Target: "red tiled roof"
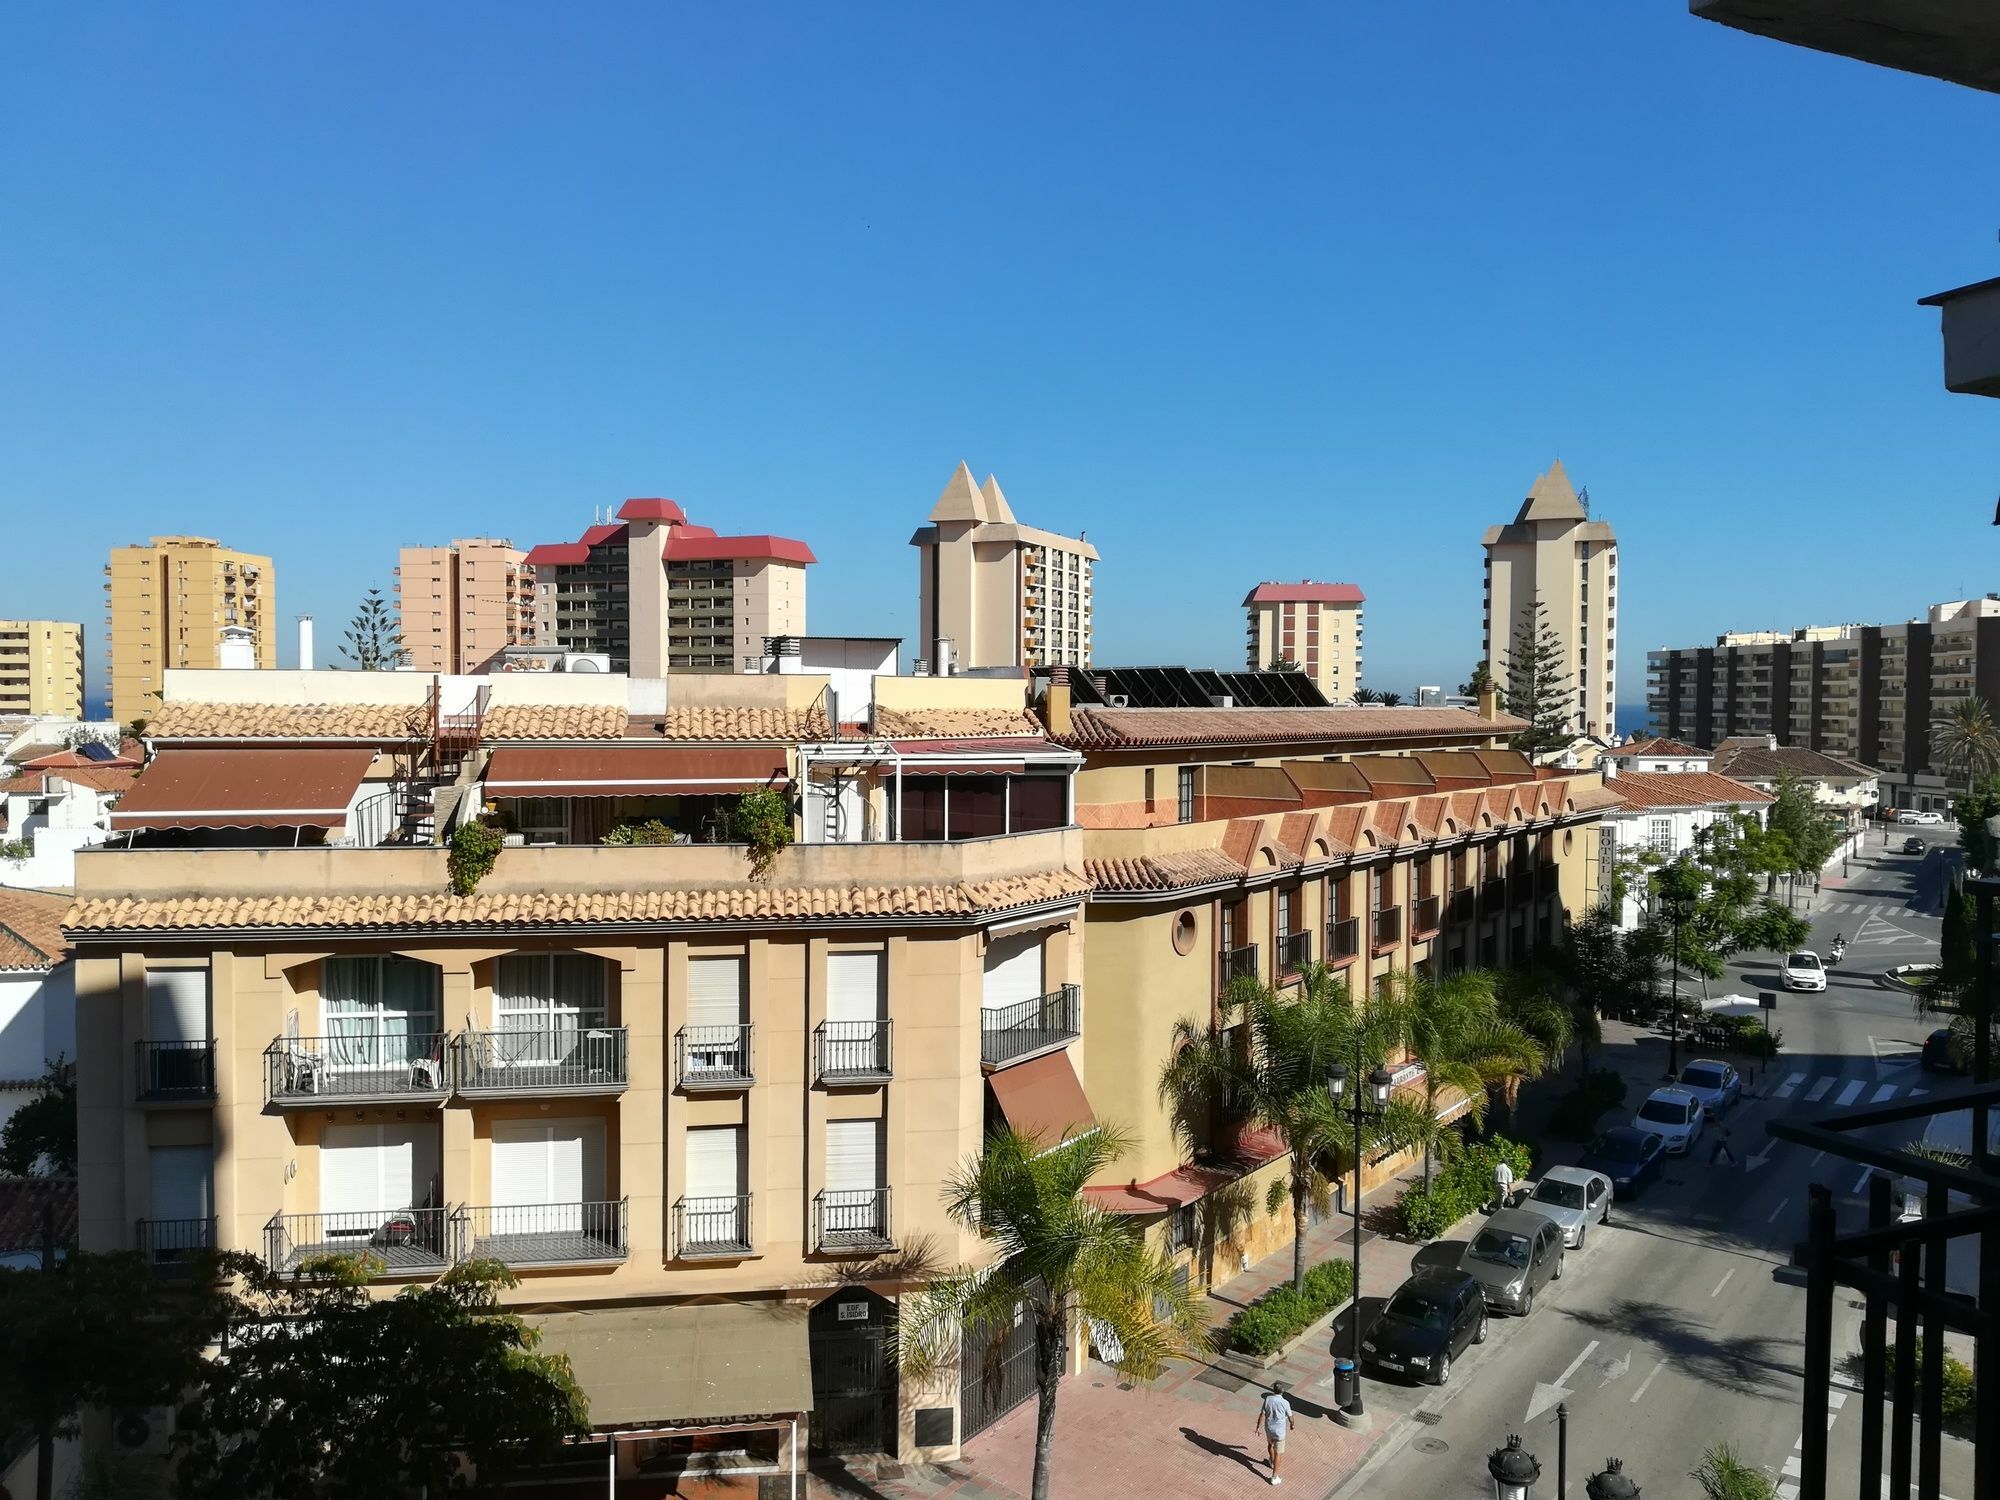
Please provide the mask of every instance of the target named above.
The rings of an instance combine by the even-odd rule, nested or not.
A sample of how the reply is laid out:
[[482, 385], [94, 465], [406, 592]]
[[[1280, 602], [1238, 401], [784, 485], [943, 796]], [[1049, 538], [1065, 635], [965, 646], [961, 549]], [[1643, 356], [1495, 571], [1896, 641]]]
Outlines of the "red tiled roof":
[[1245, 605], [1267, 602], [1301, 602], [1364, 603], [1364, 595], [1359, 586], [1348, 583], [1289, 583], [1265, 582], [1258, 585], [1244, 598]]
[[687, 519], [680, 505], [670, 499], [655, 497], [636, 497], [626, 500], [617, 513], [619, 519], [625, 521], [664, 521], [672, 523], [684, 523]]
[[22, 771], [79, 768], [102, 768], [125, 767], [136, 768], [143, 764], [142, 758], [127, 759], [121, 755], [107, 758], [92, 758], [75, 749], [67, 749], [19, 763]]
[[1429, 735], [1490, 737], [1526, 728], [1526, 721], [1503, 713], [1487, 720], [1468, 709], [1345, 707], [1301, 708], [1107, 708], [1091, 706], [1074, 709], [1068, 742], [1088, 750], [1215, 744], [1327, 743]]
[[766, 534], [738, 536], [687, 536], [679, 527], [669, 533], [664, 552], [667, 560], [716, 560], [731, 559], [766, 560], [802, 565], [816, 563], [817, 559], [807, 544], [793, 539]]
[[1663, 773], [1644, 773], [1622, 771], [1604, 783], [1606, 790], [1614, 792], [1627, 807], [1637, 809], [1769, 804], [1775, 799], [1751, 786], [1711, 772]]
[[587, 563], [589, 548], [587, 544], [579, 543], [541, 544], [534, 547], [528, 552], [524, 560], [527, 564], [536, 566], [575, 565]]
[[1710, 753], [1678, 741], [1664, 738], [1650, 738], [1607, 750], [1604, 755], [1616, 759], [1624, 759], [1651, 756], [1665, 758], [1706, 758]]
[[1775, 779], [1781, 772], [1788, 771], [1806, 780], [1862, 780], [1879, 774], [1856, 763], [1801, 747], [1771, 747], [1761, 738], [1752, 743], [1736, 744], [1726, 740], [1714, 753], [1710, 769], [1717, 774], [1740, 778]]
[[44, 1205], [54, 1204], [53, 1233], [58, 1245], [76, 1244], [78, 1223], [78, 1184], [75, 1178], [43, 1177], [0, 1177], [0, 1253], [38, 1250], [43, 1242], [45, 1220]]
[[62, 919], [70, 904], [70, 898], [26, 889], [0, 888], [0, 969], [40, 970], [53, 968], [67, 957], [70, 948], [60, 929]]
[[1196, 1201], [1213, 1189], [1236, 1179], [1237, 1174], [1213, 1167], [1185, 1164], [1143, 1183], [1133, 1181], [1120, 1185], [1094, 1185], [1083, 1188], [1083, 1197], [1094, 1206], [1111, 1213], [1144, 1214], [1165, 1212]]
[[1180, 853], [1124, 858], [1084, 860], [1085, 876], [1101, 891], [1170, 891], [1243, 878], [1247, 867], [1219, 849], [1198, 849]]

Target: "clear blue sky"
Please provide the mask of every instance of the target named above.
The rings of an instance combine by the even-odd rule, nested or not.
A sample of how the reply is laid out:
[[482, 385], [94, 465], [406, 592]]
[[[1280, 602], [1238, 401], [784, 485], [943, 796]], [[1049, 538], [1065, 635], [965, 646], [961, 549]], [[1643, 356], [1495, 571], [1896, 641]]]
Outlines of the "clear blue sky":
[[597, 505], [665, 493], [718, 529], [789, 532], [813, 544], [812, 629], [913, 635], [917, 573], [908, 538], [959, 458], [997, 473], [1024, 522], [1087, 533], [1100, 546], [1099, 659], [1236, 664], [1244, 591], [1267, 576], [1357, 580], [1369, 593], [1369, 682], [1459, 681], [1479, 650], [1480, 537], [1558, 454], [1622, 538], [1621, 702], [1643, 697], [1644, 649], [1733, 628], [1903, 618], [1934, 599], [1992, 587], [1993, 410], [1942, 391], [1936, 315], [1914, 298], [2000, 271], [1995, 98], [1752, 39], [1690, 18], [1680, 0], [1464, 0], [1434, 5], [668, 5], [11, 6], [0, 24], [0, 487], [9, 540], [0, 613], [84, 619], [94, 692], [102, 685], [100, 568], [107, 548], [155, 532], [202, 532], [278, 559], [281, 616], [312, 611], [326, 642], [405, 542], [491, 532], [525, 543], [573, 537]]

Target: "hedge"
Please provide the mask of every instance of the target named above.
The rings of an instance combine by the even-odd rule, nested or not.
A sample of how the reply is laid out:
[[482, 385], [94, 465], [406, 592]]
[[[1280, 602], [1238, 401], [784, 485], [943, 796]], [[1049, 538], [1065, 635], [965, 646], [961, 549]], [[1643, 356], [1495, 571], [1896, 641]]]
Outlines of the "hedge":
[[1605, 1112], [1622, 1104], [1628, 1093], [1627, 1081], [1617, 1071], [1598, 1069], [1585, 1074], [1578, 1084], [1559, 1100], [1551, 1116], [1550, 1129], [1558, 1135], [1574, 1141], [1587, 1142], [1596, 1135], [1598, 1118]]
[[1289, 1281], [1263, 1295], [1236, 1314], [1229, 1328], [1230, 1343], [1240, 1351], [1261, 1356], [1275, 1352], [1292, 1338], [1348, 1300], [1352, 1286], [1352, 1267], [1347, 1259], [1323, 1261], [1306, 1271], [1303, 1291], [1295, 1290]]
[[[1948, 1423], [1967, 1419], [1972, 1415], [1975, 1402], [1975, 1382], [1973, 1372], [1966, 1364], [1947, 1353], [1944, 1358], [1943, 1383], [1941, 1399], [1941, 1417]], [[1893, 1381], [1896, 1359], [1896, 1347], [1892, 1341], [1885, 1348], [1884, 1382]], [[1921, 1367], [1924, 1347], [1923, 1340], [1920, 1335], [1915, 1341], [1916, 1358]]]
[[1692, 1030], [1687, 1039], [1697, 1046], [1716, 1049], [1746, 1051], [1769, 1058], [1776, 1055], [1782, 1043], [1783, 1030], [1772, 1028], [1767, 1035], [1764, 1021], [1760, 1018], [1739, 1015], [1711, 1016], [1703, 1018]]
[[1436, 1170], [1428, 1191], [1420, 1183], [1405, 1190], [1397, 1203], [1406, 1236], [1424, 1241], [1438, 1238], [1468, 1214], [1474, 1213], [1491, 1201], [1495, 1166], [1504, 1156], [1518, 1181], [1528, 1177], [1532, 1164], [1532, 1152], [1528, 1146], [1496, 1135], [1490, 1141], [1462, 1148]]

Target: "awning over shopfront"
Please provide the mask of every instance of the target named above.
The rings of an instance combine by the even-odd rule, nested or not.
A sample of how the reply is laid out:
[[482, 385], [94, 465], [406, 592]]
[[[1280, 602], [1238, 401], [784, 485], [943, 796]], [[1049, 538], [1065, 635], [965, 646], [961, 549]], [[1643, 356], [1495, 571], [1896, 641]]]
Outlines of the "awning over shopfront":
[[484, 779], [486, 794], [492, 797], [624, 797], [725, 795], [786, 782], [785, 750], [779, 746], [690, 747], [636, 744], [580, 747], [504, 747], [493, 751]]
[[1003, 1114], [1014, 1131], [1050, 1149], [1095, 1127], [1096, 1120], [1065, 1048], [992, 1073], [986, 1079]]
[[620, 1308], [552, 1314], [531, 1319], [542, 1334], [542, 1352], [566, 1354], [590, 1403], [590, 1422], [599, 1432], [768, 1422], [809, 1412], [813, 1406], [807, 1311], [770, 1301]]
[[1131, 1182], [1121, 1185], [1093, 1185], [1083, 1189], [1083, 1198], [1094, 1206], [1113, 1213], [1142, 1215], [1167, 1212], [1195, 1202], [1214, 1189], [1236, 1179], [1236, 1173], [1215, 1168], [1186, 1164], [1143, 1183]]
[[224, 828], [339, 828], [345, 825], [348, 808], [377, 754], [371, 747], [333, 748], [170, 748], [162, 750], [126, 791], [110, 815], [113, 831]]

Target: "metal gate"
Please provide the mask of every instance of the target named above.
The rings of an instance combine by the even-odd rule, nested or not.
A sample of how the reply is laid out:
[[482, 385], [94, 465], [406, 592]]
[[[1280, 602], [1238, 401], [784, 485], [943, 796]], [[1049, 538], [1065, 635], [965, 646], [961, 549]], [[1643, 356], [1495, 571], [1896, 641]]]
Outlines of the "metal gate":
[[1017, 1307], [1014, 1322], [983, 1334], [966, 1333], [961, 1347], [961, 1442], [968, 1440], [1035, 1394], [1035, 1323], [1031, 1310], [1024, 1304]]
[[826, 1454], [895, 1454], [897, 1443], [898, 1373], [889, 1348], [897, 1314], [894, 1304], [863, 1287], [846, 1287], [820, 1303], [808, 1316], [814, 1408], [808, 1425], [811, 1448]]

